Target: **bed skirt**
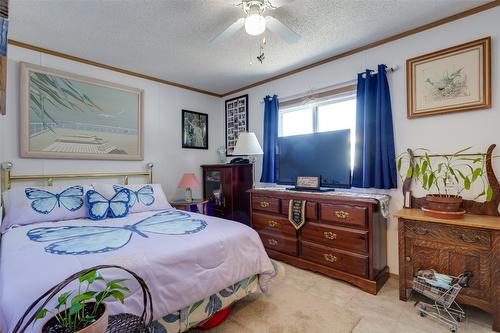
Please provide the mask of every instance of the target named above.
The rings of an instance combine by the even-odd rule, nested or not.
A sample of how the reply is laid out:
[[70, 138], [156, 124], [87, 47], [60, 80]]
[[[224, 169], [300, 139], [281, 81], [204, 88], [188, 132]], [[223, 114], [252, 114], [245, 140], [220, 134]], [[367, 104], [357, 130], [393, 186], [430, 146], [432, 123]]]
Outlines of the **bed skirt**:
[[254, 275], [216, 293], [185, 308], [163, 317], [153, 322], [154, 333], [179, 333], [187, 331], [190, 328], [195, 327], [201, 324], [215, 313], [250, 294], [258, 291], [258, 276]]

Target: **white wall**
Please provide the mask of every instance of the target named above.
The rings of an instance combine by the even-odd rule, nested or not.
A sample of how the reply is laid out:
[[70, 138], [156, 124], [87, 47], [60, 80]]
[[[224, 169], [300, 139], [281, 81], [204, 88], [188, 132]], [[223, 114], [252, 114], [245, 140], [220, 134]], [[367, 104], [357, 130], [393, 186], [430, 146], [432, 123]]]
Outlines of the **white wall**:
[[[165, 191], [170, 198], [183, 195], [182, 191], [175, 191], [183, 172], [196, 172], [201, 182], [201, 164], [217, 162], [216, 148], [224, 143], [223, 128], [224, 118], [220, 108], [220, 99], [206, 95], [138, 78], [107, 70], [9, 45], [7, 92], [7, 116], [0, 116], [0, 161], [10, 161], [14, 163], [13, 174], [48, 173], [143, 171], [147, 162], [154, 162], [154, 181], [162, 184]], [[19, 105], [19, 61], [27, 62], [108, 81], [142, 89], [144, 89], [144, 161], [117, 161], [30, 159], [20, 158], [18, 153]], [[209, 113], [209, 150], [187, 149], [181, 148], [181, 109]], [[201, 195], [201, 188], [194, 190], [194, 194]], [[144, 182], [146, 179], [135, 179], [134, 182]]]
[[[398, 154], [408, 148], [426, 147], [436, 152], [453, 152], [463, 147], [474, 146], [474, 151], [484, 151], [492, 143], [500, 144], [500, 107], [498, 103], [500, 99], [500, 71], [499, 66], [500, 44], [500, 6], [492, 9], [457, 21], [344, 58], [237, 94], [249, 94], [249, 130], [255, 131], [262, 144], [263, 120], [263, 106], [260, 102], [266, 94], [284, 97], [302, 93], [312, 89], [318, 89], [355, 79], [358, 72], [362, 72], [367, 68], [376, 69], [377, 64], [383, 63], [390, 66], [396, 64], [400, 67], [399, 71], [388, 75], [391, 89], [396, 152]], [[406, 116], [406, 82], [405, 65], [406, 59], [477, 39], [492, 36], [492, 95], [493, 109], [450, 114], [409, 120]], [[398, 273], [397, 223], [392, 217], [388, 224], [388, 264], [392, 273]], [[398, 190], [389, 192], [392, 196], [391, 209], [392, 213], [402, 207], [402, 196]], [[500, 176], [500, 161], [496, 161], [495, 172]], [[261, 166], [258, 162], [256, 178], [260, 178]], [[500, 155], [500, 146], [495, 153]]]

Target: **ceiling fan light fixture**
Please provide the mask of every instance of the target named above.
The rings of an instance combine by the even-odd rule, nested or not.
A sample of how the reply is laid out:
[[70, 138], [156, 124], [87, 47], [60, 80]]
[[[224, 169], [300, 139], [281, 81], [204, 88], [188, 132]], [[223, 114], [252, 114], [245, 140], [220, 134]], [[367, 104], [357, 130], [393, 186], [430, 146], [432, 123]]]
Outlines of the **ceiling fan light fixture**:
[[248, 34], [253, 36], [257, 36], [262, 34], [265, 31], [266, 27], [266, 22], [264, 17], [258, 13], [253, 13], [249, 15], [248, 15], [245, 20], [245, 29]]

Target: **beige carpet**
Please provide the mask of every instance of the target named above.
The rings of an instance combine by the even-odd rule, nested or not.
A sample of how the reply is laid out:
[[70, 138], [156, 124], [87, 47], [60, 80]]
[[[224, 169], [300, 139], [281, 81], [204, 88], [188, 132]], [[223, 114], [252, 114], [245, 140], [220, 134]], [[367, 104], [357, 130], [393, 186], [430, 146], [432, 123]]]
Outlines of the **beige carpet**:
[[[278, 273], [271, 281], [270, 293], [266, 295], [260, 294], [251, 295], [233, 305], [232, 311], [225, 323], [209, 332], [218, 333], [273, 333], [334, 332], [350, 332], [360, 319], [360, 316], [336, 304], [334, 300], [321, 299], [304, 291], [310, 287], [311, 281], [301, 281], [302, 275], [299, 269], [275, 261]], [[190, 330], [189, 333], [202, 332], [198, 330]]]
[[[364, 292], [349, 284], [279, 262], [274, 261], [279, 273], [271, 282], [269, 295], [258, 294], [249, 296], [233, 305], [233, 312], [222, 325], [209, 331], [211, 333], [431, 333], [449, 333], [448, 328], [428, 318], [421, 318], [416, 311], [413, 302], [400, 302], [398, 296], [398, 280], [390, 279], [376, 296]], [[491, 332], [491, 316], [477, 309], [465, 307], [467, 318], [460, 328], [458, 333], [478, 333]], [[198, 330], [190, 330], [189, 333], [202, 332]]]

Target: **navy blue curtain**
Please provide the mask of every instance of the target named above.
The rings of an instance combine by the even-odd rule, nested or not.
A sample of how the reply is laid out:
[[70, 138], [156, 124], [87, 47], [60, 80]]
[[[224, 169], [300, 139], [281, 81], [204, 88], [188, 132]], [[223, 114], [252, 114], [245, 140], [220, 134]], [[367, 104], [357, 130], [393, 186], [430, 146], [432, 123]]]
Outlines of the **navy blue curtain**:
[[356, 134], [354, 166], [352, 183], [353, 187], [386, 189], [397, 188], [397, 174], [396, 169], [392, 115], [389, 87], [386, 75], [386, 65], [378, 65], [378, 69], [376, 74], [371, 70], [358, 74], [357, 89]]
[[263, 152], [264, 150], [262, 172], [260, 182], [269, 183], [275, 183], [277, 179], [276, 174], [276, 155], [278, 131], [279, 101], [277, 94], [272, 97], [267, 95], [264, 99], [264, 143]]

